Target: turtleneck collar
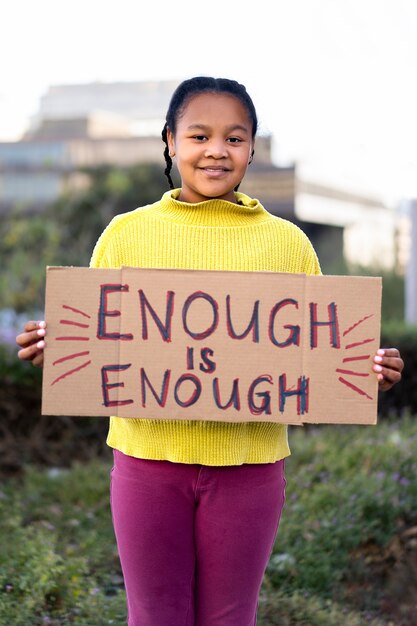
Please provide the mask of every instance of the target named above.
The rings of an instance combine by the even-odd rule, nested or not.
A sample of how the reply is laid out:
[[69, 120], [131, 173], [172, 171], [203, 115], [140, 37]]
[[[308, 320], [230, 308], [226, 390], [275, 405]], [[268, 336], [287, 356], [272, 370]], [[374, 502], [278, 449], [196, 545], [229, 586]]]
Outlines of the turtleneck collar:
[[187, 203], [177, 200], [182, 189], [174, 189], [165, 193], [159, 202], [153, 205], [153, 212], [162, 218], [189, 225], [200, 226], [224, 227], [231, 226], [243, 226], [267, 220], [271, 216], [257, 199], [253, 199], [240, 192], [235, 192], [237, 203], [233, 203], [222, 199], [211, 199], [198, 203]]

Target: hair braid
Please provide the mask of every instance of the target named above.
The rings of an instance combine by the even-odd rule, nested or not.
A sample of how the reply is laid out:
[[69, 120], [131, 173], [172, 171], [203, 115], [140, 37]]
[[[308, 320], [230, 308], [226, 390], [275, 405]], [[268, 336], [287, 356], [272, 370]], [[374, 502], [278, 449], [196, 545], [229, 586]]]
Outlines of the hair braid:
[[166, 164], [166, 167], [164, 171], [169, 183], [170, 189], [174, 189], [175, 187], [171, 176], [171, 172], [173, 163], [171, 158], [169, 154], [169, 150], [167, 136], [167, 123], [165, 123], [164, 127], [161, 134], [163, 142], [166, 144], [164, 151], [164, 156]]

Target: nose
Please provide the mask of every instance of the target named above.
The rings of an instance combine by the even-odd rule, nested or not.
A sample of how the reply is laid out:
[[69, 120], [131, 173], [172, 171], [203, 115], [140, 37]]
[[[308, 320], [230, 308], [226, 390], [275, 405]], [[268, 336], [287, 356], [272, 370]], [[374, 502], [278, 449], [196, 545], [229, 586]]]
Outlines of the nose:
[[210, 141], [206, 142], [204, 156], [213, 158], [218, 159], [227, 157], [227, 146], [224, 141], [220, 139], [216, 140], [217, 139], [211, 139]]

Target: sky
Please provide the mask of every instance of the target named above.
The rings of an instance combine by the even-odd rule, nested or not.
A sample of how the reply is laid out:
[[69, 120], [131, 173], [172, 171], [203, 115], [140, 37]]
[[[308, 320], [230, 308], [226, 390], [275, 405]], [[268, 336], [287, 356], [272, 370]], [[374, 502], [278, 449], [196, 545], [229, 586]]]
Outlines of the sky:
[[17, 140], [37, 110], [40, 98], [52, 84], [173, 79], [178, 80], [201, 74], [233, 78], [245, 84], [259, 113], [261, 131], [273, 134], [274, 160], [283, 165], [295, 162], [304, 179], [374, 196], [392, 206], [405, 199], [417, 197], [417, 0], [227, 0], [205, 3], [188, 0], [117, 1], [75, 0], [71, 2], [52, 0], [8, 0], [0, 10], [0, 141]]

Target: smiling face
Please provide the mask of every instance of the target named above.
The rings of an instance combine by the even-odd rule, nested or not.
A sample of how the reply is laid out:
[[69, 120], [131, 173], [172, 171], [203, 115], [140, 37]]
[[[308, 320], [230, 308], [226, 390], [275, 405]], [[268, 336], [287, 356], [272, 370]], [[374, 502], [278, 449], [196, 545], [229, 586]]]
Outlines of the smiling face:
[[182, 188], [179, 200], [190, 203], [196, 203], [215, 198], [236, 202], [233, 189], [239, 185], [245, 174], [253, 149], [252, 124], [247, 111], [239, 99], [227, 94], [219, 93], [202, 93], [191, 98], [178, 118], [175, 137], [168, 128], [167, 135], [170, 154], [176, 157], [177, 166], [181, 177]]

